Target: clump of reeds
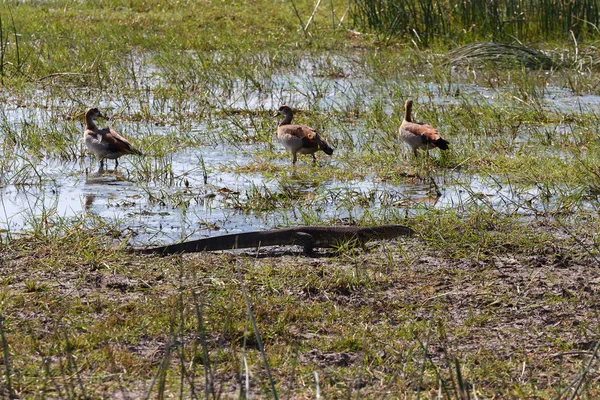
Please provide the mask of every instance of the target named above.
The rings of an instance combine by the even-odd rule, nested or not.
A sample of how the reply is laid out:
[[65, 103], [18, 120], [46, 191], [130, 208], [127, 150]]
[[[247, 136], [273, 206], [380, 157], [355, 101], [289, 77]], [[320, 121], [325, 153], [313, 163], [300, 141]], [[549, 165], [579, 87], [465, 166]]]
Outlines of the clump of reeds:
[[492, 42], [476, 42], [459, 47], [448, 53], [449, 60], [452, 65], [469, 65], [487, 63], [493, 62], [511, 66], [518, 65], [523, 65], [532, 69], [548, 69], [555, 68], [559, 65], [552, 58], [543, 52], [531, 48], [521, 44], [512, 44]]
[[352, 15], [357, 28], [376, 32], [391, 37], [407, 34], [416, 35], [421, 42], [425, 43], [435, 37], [442, 36], [458, 41], [487, 39], [502, 40], [513, 38], [532, 40], [564, 39], [573, 36], [579, 39], [597, 36], [600, 19], [600, 0], [576, 1], [554, 0], [550, 1], [536, 0], [509, 0], [505, 1], [493, 0], [357, 0], [353, 2]]

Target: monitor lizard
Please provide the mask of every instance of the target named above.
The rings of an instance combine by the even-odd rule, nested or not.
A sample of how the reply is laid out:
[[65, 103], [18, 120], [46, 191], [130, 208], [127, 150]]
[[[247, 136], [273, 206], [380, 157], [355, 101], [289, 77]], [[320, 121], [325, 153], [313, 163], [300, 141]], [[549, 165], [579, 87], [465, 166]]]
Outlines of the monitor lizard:
[[277, 245], [302, 245], [305, 253], [310, 254], [315, 247], [322, 248], [337, 247], [345, 243], [351, 243], [363, 246], [368, 241], [394, 238], [400, 236], [408, 236], [415, 233], [411, 228], [401, 225], [383, 225], [370, 227], [348, 226], [302, 226], [264, 231], [258, 231], [217, 236], [163, 246], [144, 248], [132, 248], [133, 252], [141, 254], [160, 254], [165, 255], [170, 254], [209, 251], [228, 250], [242, 248], [256, 248]]

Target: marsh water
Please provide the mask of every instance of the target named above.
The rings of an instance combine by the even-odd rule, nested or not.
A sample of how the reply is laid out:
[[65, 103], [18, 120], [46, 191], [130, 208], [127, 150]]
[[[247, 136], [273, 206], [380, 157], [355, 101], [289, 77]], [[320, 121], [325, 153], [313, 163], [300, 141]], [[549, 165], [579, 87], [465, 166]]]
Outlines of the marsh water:
[[[16, 145], [11, 161], [4, 164], [0, 192], [0, 229], [3, 235], [16, 235], [40, 228], [49, 221], [74, 220], [103, 222], [118, 240], [128, 239], [133, 244], [165, 243], [220, 234], [267, 229], [304, 224], [351, 223], [355, 221], [379, 221], [420, 212], [430, 208], [462, 208], [478, 205], [525, 215], [545, 208], [538, 186], [515, 186], [503, 177], [468, 174], [458, 170], [441, 170], [426, 175], [404, 174], [400, 162], [396, 179], [382, 179], [373, 173], [357, 174], [355, 179], [321, 179], [317, 176], [320, 169], [335, 169], [348, 153], [370, 145], [368, 136], [359, 123], [353, 123], [327, 135], [334, 144], [343, 131], [352, 142], [352, 149], [344, 148], [342, 139], [331, 158], [320, 152], [318, 164], [311, 165], [310, 158], [301, 156], [297, 167], [292, 169], [290, 157], [258, 159], [255, 154], [269, 150], [285, 155], [285, 149], [274, 140], [277, 117], [271, 123], [273, 142], [218, 140], [223, 131], [239, 129], [229, 116], [211, 120], [210, 124], [189, 122], [184, 128], [157, 124], [151, 120], [138, 121], [118, 120], [106, 122], [134, 141], [149, 133], [168, 139], [186, 129], [186, 134], [214, 139], [199, 140], [197, 146], [175, 146], [157, 157], [149, 148], [142, 148], [147, 154], [143, 159], [132, 156], [121, 157], [118, 169], [110, 159], [105, 170], [99, 170], [97, 160], [85, 150], [80, 139], [71, 139], [71, 157], [62, 157], [41, 151], [35, 158]], [[220, 90], [213, 107], [269, 113], [284, 102], [302, 110], [353, 107], [359, 96], [363, 103], [372, 102], [382, 89], [370, 79], [353, 77], [349, 62], [340, 62], [334, 76], [325, 76], [313, 70], [318, 61], [308, 59], [301, 74], [273, 75], [262, 83], [262, 91], [246, 92], [247, 82], [234, 82], [234, 88]], [[14, 99], [1, 105], [3, 131], [0, 135], [24, 135], [33, 127], [51, 126], [54, 135], [78, 138], [83, 130], [83, 118], [65, 119], [66, 109], [85, 109], [84, 105], [66, 98], [55, 99], [52, 94], [40, 91], [37, 102], [25, 104]], [[592, 110], [600, 105], [600, 96], [578, 96], [563, 88], [545, 87], [542, 106], [563, 113], [576, 113]], [[469, 84], [457, 85], [462, 96], [476, 96], [480, 102], [494, 102], [500, 91]], [[88, 103], [123, 114], [138, 112], [144, 105], [132, 100], [126, 104], [122, 101], [95, 103], [91, 97]], [[438, 93], [434, 101], [441, 105], [459, 101], [452, 95], [438, 95], [449, 90], [422, 81], [423, 90]], [[153, 68], [138, 72], [138, 85], [151, 87], [159, 81]], [[170, 106], [149, 94], [145, 106], [152, 112], [162, 112]], [[402, 158], [410, 150], [398, 141], [390, 144]], [[450, 142], [459, 143], [460, 132], [446, 132]], [[270, 163], [279, 173], [255, 165]], [[557, 125], [550, 129], [568, 132], [570, 127]], [[399, 111], [387, 106], [385, 112], [391, 115]], [[146, 171], [153, 168], [163, 171], [155, 175]], [[510, 88], [501, 89], [503, 96]]]

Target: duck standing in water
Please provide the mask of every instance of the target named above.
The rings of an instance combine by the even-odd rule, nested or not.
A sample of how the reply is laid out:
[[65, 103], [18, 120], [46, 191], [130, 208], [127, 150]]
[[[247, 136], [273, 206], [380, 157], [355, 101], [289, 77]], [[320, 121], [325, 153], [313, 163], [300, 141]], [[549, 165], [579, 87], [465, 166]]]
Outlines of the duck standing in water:
[[293, 155], [293, 165], [295, 165], [297, 160], [297, 153], [304, 154], [312, 154], [313, 161], [316, 162], [315, 152], [322, 150], [328, 155], [333, 155], [333, 148], [330, 147], [326, 140], [321, 137], [317, 131], [310, 127], [305, 125], [291, 124], [293, 113], [292, 109], [286, 105], [282, 105], [277, 112], [285, 117], [279, 124], [277, 130], [277, 134], [279, 139], [284, 145]]
[[404, 119], [399, 129], [401, 138], [411, 147], [416, 158], [417, 156], [417, 149], [424, 149], [427, 151], [431, 148], [439, 148], [446, 151], [449, 147], [449, 143], [440, 136], [439, 131], [428, 124], [413, 122], [411, 117], [412, 105], [412, 100], [408, 99], [405, 103], [405, 110]]
[[108, 128], [99, 129], [96, 125], [94, 121], [97, 117], [106, 118], [97, 108], [89, 108], [85, 114], [86, 127], [84, 133], [84, 138], [87, 148], [97, 156], [100, 160], [100, 169], [103, 169], [105, 159], [115, 159], [115, 168], [118, 168], [118, 158], [126, 154], [130, 154], [143, 155], [143, 153], [136, 149], [128, 141], [112, 128]]

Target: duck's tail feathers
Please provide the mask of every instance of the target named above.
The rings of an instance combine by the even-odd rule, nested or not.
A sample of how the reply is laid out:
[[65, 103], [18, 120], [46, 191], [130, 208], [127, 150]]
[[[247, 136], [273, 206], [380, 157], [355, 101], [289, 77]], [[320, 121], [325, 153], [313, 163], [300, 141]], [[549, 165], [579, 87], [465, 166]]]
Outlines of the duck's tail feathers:
[[328, 155], [332, 155], [334, 150], [332, 147], [331, 147], [326, 143], [324, 143], [321, 147], [324, 152]]
[[130, 150], [130, 154], [133, 154], [141, 156], [145, 156], [145, 154], [139, 150], [135, 148], [132, 147]]
[[449, 149], [449, 142], [444, 139], [440, 137], [440, 138], [434, 141], [435, 146], [441, 149], [441, 150], [445, 150]]
[[321, 139], [321, 140], [319, 144], [319, 148], [323, 151], [328, 155], [332, 155], [334, 150], [325, 140]]

